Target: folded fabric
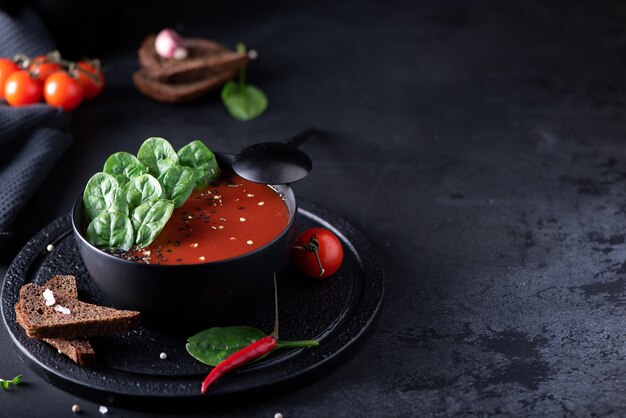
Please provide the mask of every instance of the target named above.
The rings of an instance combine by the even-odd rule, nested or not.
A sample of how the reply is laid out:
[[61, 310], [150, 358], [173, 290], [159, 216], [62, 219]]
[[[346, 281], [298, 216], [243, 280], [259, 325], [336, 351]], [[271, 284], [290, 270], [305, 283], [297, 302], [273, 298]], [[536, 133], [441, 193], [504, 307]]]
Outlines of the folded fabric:
[[[18, 214], [32, 196], [70, 144], [71, 138], [69, 131], [69, 116], [61, 111], [43, 104], [20, 107], [11, 107], [0, 101], [0, 248], [6, 245], [12, 234], [12, 226]], [[20, 52], [30, 56], [44, 54], [55, 49], [52, 39], [36, 15], [27, 8], [12, 16], [0, 10], [0, 57], [11, 57]]]

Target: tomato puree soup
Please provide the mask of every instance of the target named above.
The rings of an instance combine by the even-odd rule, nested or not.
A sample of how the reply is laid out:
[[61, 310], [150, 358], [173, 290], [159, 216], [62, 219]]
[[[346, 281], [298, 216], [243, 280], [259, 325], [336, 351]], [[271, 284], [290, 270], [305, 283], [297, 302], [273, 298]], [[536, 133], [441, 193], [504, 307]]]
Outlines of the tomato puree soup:
[[152, 264], [178, 265], [203, 263], [231, 258], [250, 252], [267, 244], [277, 237], [288, 226], [288, 209], [280, 195], [267, 185], [251, 182], [231, 173], [227, 173], [203, 190], [194, 191], [188, 200], [180, 207], [176, 209], [162, 231], [152, 244], [133, 253], [135, 259]]

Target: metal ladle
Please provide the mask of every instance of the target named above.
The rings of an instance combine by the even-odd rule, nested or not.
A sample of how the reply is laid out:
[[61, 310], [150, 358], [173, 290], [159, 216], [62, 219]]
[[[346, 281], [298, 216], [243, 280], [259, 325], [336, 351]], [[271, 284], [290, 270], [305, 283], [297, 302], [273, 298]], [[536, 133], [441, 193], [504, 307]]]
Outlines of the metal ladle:
[[267, 142], [255, 144], [242, 149], [234, 156], [232, 165], [235, 172], [240, 176], [252, 182], [268, 184], [286, 184], [293, 183], [306, 177], [312, 169], [312, 161], [306, 154], [297, 147], [312, 136], [319, 133], [316, 129], [310, 128], [297, 135], [286, 143], [278, 142]]

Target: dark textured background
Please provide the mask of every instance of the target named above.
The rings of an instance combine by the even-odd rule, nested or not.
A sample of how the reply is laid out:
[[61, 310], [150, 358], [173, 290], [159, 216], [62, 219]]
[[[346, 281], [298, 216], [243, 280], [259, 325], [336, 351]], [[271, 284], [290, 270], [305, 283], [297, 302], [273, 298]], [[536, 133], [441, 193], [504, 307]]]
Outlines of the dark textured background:
[[[376, 243], [385, 264], [388, 285], [382, 317], [371, 338], [342, 367], [318, 381], [266, 401], [211, 410], [220, 416], [271, 416], [279, 410], [287, 416], [433, 416], [456, 415], [578, 416], [626, 414], [626, 228], [626, 7], [619, 2], [541, 2], [454, 1], [397, 3], [388, 2], [317, 2], [309, 6], [275, 3], [245, 5], [216, 3], [178, 27], [187, 35], [212, 37], [231, 46], [241, 39], [260, 51], [260, 58], [249, 71], [252, 81], [268, 92], [270, 111], [250, 124], [230, 120], [216, 94], [194, 105], [170, 106], [153, 103], [133, 90], [129, 75], [136, 66], [137, 27], [128, 30], [128, 42], [104, 55], [109, 83], [101, 99], [81, 107], [74, 115], [75, 144], [41, 188], [39, 202], [21, 216], [16, 248], [50, 220], [67, 212], [75, 196], [109, 153], [122, 149], [133, 150], [149, 135], [163, 135], [177, 146], [200, 137], [217, 150], [232, 151], [261, 140], [286, 138], [311, 125], [330, 131], [328, 138], [303, 145], [316, 164], [312, 176], [295, 186], [297, 193], [344, 216]], [[14, 352], [4, 330], [0, 332], [0, 371], [5, 378], [23, 372], [28, 385], [0, 395], [0, 416], [70, 416], [70, 406], [77, 401], [95, 417], [96, 406], [55, 389], [30, 372]], [[127, 25], [141, 20], [147, 32], [153, 22], [175, 25], [178, 21], [140, 19], [134, 9], [125, 9], [119, 20]], [[146, 417], [153, 414], [113, 410], [110, 415]], [[5, 267], [14, 253], [5, 253]]]

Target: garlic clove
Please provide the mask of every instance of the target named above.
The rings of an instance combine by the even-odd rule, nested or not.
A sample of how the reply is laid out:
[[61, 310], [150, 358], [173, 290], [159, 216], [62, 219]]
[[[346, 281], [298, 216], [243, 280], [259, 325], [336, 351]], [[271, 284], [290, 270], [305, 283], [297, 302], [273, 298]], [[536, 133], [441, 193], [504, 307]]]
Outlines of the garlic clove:
[[184, 38], [180, 36], [177, 32], [171, 29], [163, 29], [157, 36], [155, 42], [155, 47], [157, 54], [163, 58], [169, 59], [172, 58], [179, 60], [187, 58], [188, 52], [185, 46]]

